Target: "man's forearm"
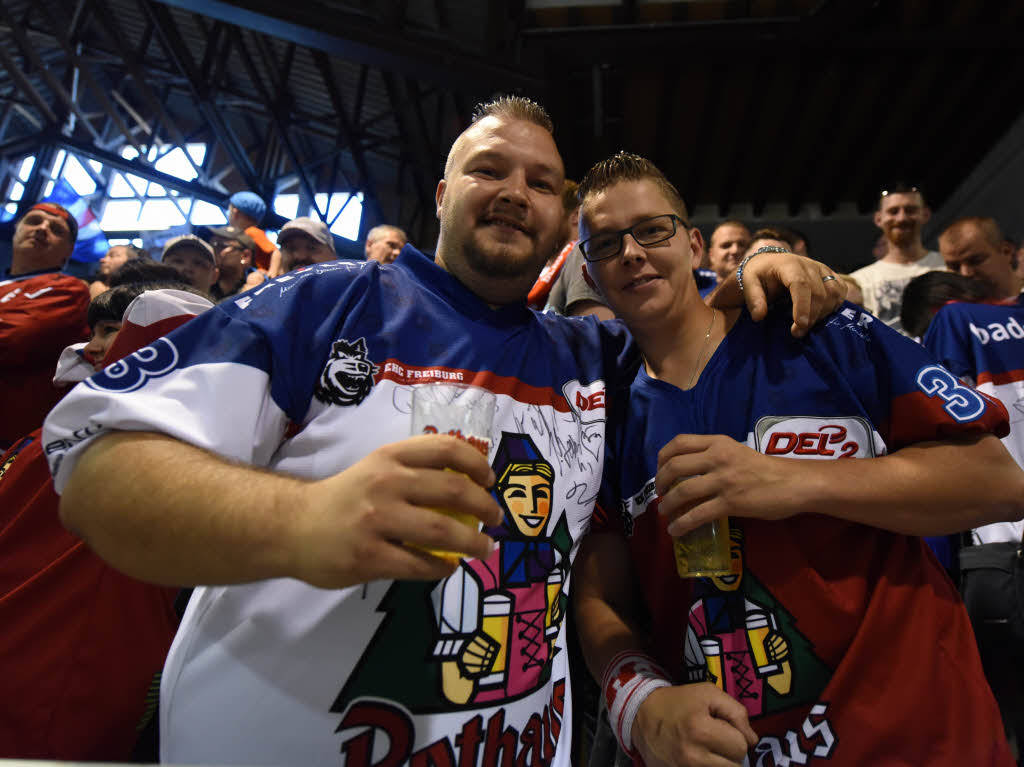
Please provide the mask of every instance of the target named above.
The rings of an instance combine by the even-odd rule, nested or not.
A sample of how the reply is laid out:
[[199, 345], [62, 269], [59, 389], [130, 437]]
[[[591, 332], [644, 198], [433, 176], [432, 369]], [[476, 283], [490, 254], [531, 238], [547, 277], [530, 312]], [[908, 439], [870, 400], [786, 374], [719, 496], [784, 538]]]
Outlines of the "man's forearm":
[[290, 530], [304, 481], [230, 463], [198, 448], [156, 433], [116, 432], [98, 439], [80, 458], [62, 495], [60, 510], [62, 521], [111, 565], [141, 580], [170, 585], [218, 584], [245, 582], [289, 574], [291, 564]]
[[1024, 514], [1024, 475], [997, 437], [989, 434], [964, 440], [915, 444], [876, 459], [804, 460], [763, 455], [727, 437], [712, 435], [678, 435], [660, 451], [656, 486], [662, 497], [660, 511], [670, 519], [668, 533], [679, 536], [711, 520], [727, 515], [774, 520], [802, 513], [820, 513], [900, 533], [915, 535], [940, 535], [962, 531], [987, 523], [1020, 519]]
[[955, 533], [993, 522], [1017, 520], [1024, 516], [1024, 474], [994, 435], [985, 435], [969, 442], [921, 443], [909, 446], [880, 459], [822, 462], [798, 461], [814, 477], [802, 488], [801, 511], [819, 511], [888, 530], [914, 535], [939, 535]]

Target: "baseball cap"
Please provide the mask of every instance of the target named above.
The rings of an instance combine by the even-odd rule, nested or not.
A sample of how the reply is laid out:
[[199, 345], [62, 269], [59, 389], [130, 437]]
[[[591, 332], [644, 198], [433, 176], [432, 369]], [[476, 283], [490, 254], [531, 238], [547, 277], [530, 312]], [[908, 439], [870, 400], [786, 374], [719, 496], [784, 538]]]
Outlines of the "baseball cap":
[[278, 235], [278, 243], [281, 244], [296, 233], [302, 233], [328, 247], [332, 253], [336, 253], [333, 237], [327, 226], [323, 221], [309, 217], [299, 217], [284, 224]]
[[240, 211], [258, 222], [261, 221], [266, 212], [266, 203], [255, 193], [248, 191], [243, 191], [233, 194], [229, 199], [229, 203]]
[[187, 234], [175, 237], [167, 241], [161, 254], [161, 260], [165, 260], [168, 255], [174, 251], [185, 247], [189, 247], [199, 251], [206, 255], [215, 266], [216, 264], [216, 258], [213, 250], [210, 244], [194, 235]]
[[256, 242], [239, 227], [228, 225], [221, 227], [209, 227], [207, 230], [211, 236], [218, 237], [223, 239], [236, 241], [245, 248], [255, 252], [257, 248]]
[[67, 209], [58, 203], [43, 201], [32, 205], [29, 210], [40, 210], [63, 219], [67, 225], [70, 233], [70, 238], [72, 243], [76, 242], [78, 233], [78, 223], [74, 215]]

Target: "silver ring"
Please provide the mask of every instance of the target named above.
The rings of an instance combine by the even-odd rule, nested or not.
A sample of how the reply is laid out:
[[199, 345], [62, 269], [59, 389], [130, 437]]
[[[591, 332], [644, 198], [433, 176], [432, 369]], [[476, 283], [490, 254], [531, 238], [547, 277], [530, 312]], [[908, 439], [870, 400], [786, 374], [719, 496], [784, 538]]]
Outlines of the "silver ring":
[[823, 283], [830, 281], [837, 280], [836, 276], [832, 275], [827, 275], [821, 278]]

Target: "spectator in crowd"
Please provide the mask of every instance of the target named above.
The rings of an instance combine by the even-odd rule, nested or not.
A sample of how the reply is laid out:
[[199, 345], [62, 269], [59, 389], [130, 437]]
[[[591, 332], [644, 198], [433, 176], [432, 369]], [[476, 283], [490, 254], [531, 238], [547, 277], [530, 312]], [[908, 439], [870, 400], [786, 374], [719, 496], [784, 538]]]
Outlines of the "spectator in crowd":
[[211, 243], [217, 259], [218, 278], [209, 291], [212, 298], [217, 302], [260, 284], [266, 279], [266, 273], [260, 271], [253, 266], [254, 254], [258, 249], [254, 241], [240, 229], [231, 225], [210, 229]]
[[[128, 284], [137, 283], [172, 282], [181, 281], [181, 272], [172, 266], [147, 259], [130, 260], [111, 273], [107, 280], [110, 288]], [[210, 297], [204, 293], [204, 297]]]
[[64, 346], [88, 338], [87, 312], [89, 293], [86, 283], [61, 271], [73, 250], [78, 228], [77, 222], [71, 213], [57, 203], [41, 202], [34, 204], [16, 224], [12, 242], [12, 261], [9, 270], [0, 276], [0, 449], [5, 449], [16, 439], [41, 426], [44, 417], [64, 393], [51, 382], [55, 364]]
[[287, 272], [315, 264], [332, 261], [337, 258], [333, 236], [323, 221], [309, 217], [300, 217], [285, 223], [278, 236], [278, 241], [281, 251], [284, 271]]
[[901, 306], [901, 322], [906, 334], [918, 340], [923, 338], [936, 313], [946, 304], [956, 301], [978, 302], [993, 299], [993, 290], [990, 284], [974, 278], [951, 272], [941, 271], [931, 271], [914, 278], [909, 282], [904, 290]]
[[743, 222], [736, 220], [727, 220], [715, 227], [708, 241], [708, 268], [716, 274], [720, 281], [734, 273], [740, 262], [748, 250], [751, 240], [750, 230]]
[[367, 234], [365, 245], [365, 252], [367, 261], [375, 261], [382, 264], [389, 264], [394, 262], [401, 250], [408, 243], [408, 238], [404, 230], [394, 225], [384, 224], [372, 228]]
[[266, 213], [266, 202], [256, 194], [247, 190], [233, 194], [229, 199], [228, 212], [228, 224], [241, 230], [252, 239], [256, 246], [253, 263], [256, 268], [264, 272], [271, 278], [278, 276], [282, 273], [280, 251], [267, 237], [260, 225]]
[[[1010, 283], [1006, 281], [1009, 248], [1003, 247], [992, 219], [969, 219], [944, 233], [939, 242], [948, 263], [956, 262], [962, 275], [945, 273], [946, 277], [967, 281], [962, 272], [973, 274], [963, 299], [941, 305], [923, 335], [924, 346], [961, 380], [976, 385], [979, 391], [1002, 402], [1011, 416], [1011, 430], [1002, 440], [1018, 465], [1024, 468], [1024, 298], [1018, 294], [1003, 300]], [[1001, 708], [1008, 735], [1017, 743], [1018, 752], [1024, 745], [1024, 605], [1021, 601], [1021, 570], [1020, 553], [1024, 524], [1018, 519], [973, 527], [959, 553], [961, 591], [973, 625], [987, 677]], [[973, 296], [979, 283], [999, 300], [980, 301]], [[913, 298], [904, 298], [906, 312]], [[973, 240], [973, 247], [956, 247]]]
[[143, 249], [131, 244], [118, 244], [110, 247], [107, 252], [100, 260], [95, 280], [90, 283], [89, 287], [90, 297], [93, 298], [108, 289], [107, 278], [118, 268], [130, 260], [147, 258], [147, 254]]
[[165, 244], [161, 256], [161, 263], [171, 266], [178, 270], [188, 284], [205, 293], [209, 293], [219, 277], [216, 255], [210, 244], [194, 235], [181, 235], [171, 239]]
[[[6, 701], [0, 724], [0, 751], [8, 758], [96, 761], [129, 761], [145, 716], [154, 714], [147, 693], [161, 668], [179, 621], [174, 603], [178, 588], [150, 585], [126, 576], [106, 564], [81, 540], [67, 532], [59, 522], [58, 503], [46, 461], [46, 453], [61, 446], [43, 443], [39, 428], [15, 443], [0, 459], [0, 560], [4, 562], [0, 579], [0, 618], [6, 628], [0, 635], [0, 670]], [[89, 345], [99, 369], [143, 347], [212, 304], [207, 300], [183, 291], [192, 289], [179, 283], [137, 283], [112, 288], [91, 301], [89, 314], [93, 335]]]
[[810, 257], [809, 241], [806, 235], [802, 231], [792, 227], [776, 227], [785, 234], [785, 239], [793, 244], [790, 251], [802, 256]]
[[[756, 325], [742, 309], [715, 310], [700, 299], [691, 276], [691, 259], [701, 240], [678, 193], [651, 162], [622, 152], [592, 168], [581, 183], [581, 244], [589, 272], [618, 316], [629, 326], [644, 355], [617, 433], [611, 433], [601, 507], [582, 546], [574, 587], [580, 641], [592, 673], [602, 679], [612, 722], [625, 750], [648, 765], [752, 763], [770, 753], [775, 765], [812, 753], [834, 765], [914, 764], [927, 752], [932, 763], [1013, 765], [994, 702], [983, 676], [966, 615], [951, 584], [916, 535], [942, 533], [981, 521], [1010, 520], [1024, 515], [1024, 477], [993, 433], [1006, 429], [1006, 411], [935, 366], [921, 348], [849, 305], [796, 342], [787, 331], [791, 317], [778, 307]], [[687, 579], [678, 576], [673, 538], [729, 514], [731, 569], [711, 578]], [[951, 414], [939, 383], [970, 405]]]
[[789, 232], [781, 228], [761, 228], [754, 232], [751, 236], [750, 242], [744, 256], [751, 254], [761, 248], [769, 247], [782, 249], [783, 251], [792, 252], [793, 242]]
[[564, 244], [555, 256], [546, 264], [528, 297], [528, 303], [532, 308], [555, 312], [564, 316], [580, 316], [591, 314], [602, 320], [612, 319], [614, 315], [604, 304], [599, 294], [586, 282], [582, 267], [583, 262], [582, 255], [577, 248], [578, 202], [576, 195], [578, 184], [567, 179], [562, 194], [565, 217]]
[[921, 240], [922, 227], [930, 219], [930, 212], [920, 191], [915, 187], [899, 184], [881, 193], [873, 222], [883, 233], [885, 253], [878, 261], [851, 273], [861, 292], [862, 304], [868, 311], [896, 330], [904, 332], [900, 322], [900, 304], [904, 287], [911, 279], [928, 271], [944, 267], [940, 253], [926, 249]]
[[996, 221], [987, 217], [964, 217], [956, 220], [939, 235], [939, 250], [948, 270], [964, 276], [978, 279], [989, 284], [992, 298], [1001, 299], [1016, 298], [1020, 291], [1020, 281], [1016, 274], [1017, 254], [1012, 244], [1006, 241]]
[[[619, 326], [526, 311], [525, 297], [560, 240], [564, 173], [547, 114], [527, 99], [507, 97], [483, 106], [452, 148], [436, 196], [440, 228], [436, 261], [407, 246], [393, 268], [337, 261], [215, 309], [166, 337], [148, 359], [131, 358], [124, 376], [97, 375], [50, 415], [44, 435], [48, 443], [91, 428], [91, 437], [50, 455], [64, 521], [112, 564], [141, 578], [172, 584], [222, 584], [196, 588], [165, 669], [161, 691], [161, 756], [166, 762], [310, 763], [387, 748], [381, 758], [400, 763], [457, 753], [474, 762], [487, 727], [492, 751], [566, 764], [572, 716], [562, 618], [574, 541], [589, 519], [602, 468], [605, 397], [631, 362], [628, 340]], [[502, 395], [486, 457], [468, 442], [435, 433], [408, 437], [412, 386], [453, 381], [498, 389]], [[789, 285], [799, 298], [793, 314], [800, 331], [811, 325], [811, 304], [827, 302], [818, 264], [781, 255], [760, 265], [760, 278]], [[422, 550], [442, 547], [477, 565], [492, 558], [498, 540], [501, 565], [479, 576]], [[489, 488], [499, 479], [488, 458], [503, 472], [502, 501], [517, 517], [506, 520]], [[754, 268], [745, 279], [748, 301], [767, 306]], [[433, 511], [442, 508], [483, 521], [484, 532]], [[585, 429], [556, 408], [578, 407], [586, 401]], [[487, 663], [459, 664], [478, 646], [486, 650]], [[487, 634], [502, 611], [510, 633]], [[737, 300], [740, 288], [731, 282], [720, 295]], [[131, 477], [115, 471], [130, 455]], [[571, 442], [583, 449], [559, 452]]]

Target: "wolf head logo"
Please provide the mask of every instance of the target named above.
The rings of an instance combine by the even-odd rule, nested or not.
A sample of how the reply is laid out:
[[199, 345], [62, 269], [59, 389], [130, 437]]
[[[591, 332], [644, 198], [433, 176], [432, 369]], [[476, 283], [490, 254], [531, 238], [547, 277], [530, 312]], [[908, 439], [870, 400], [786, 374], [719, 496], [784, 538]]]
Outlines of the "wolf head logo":
[[314, 390], [315, 397], [322, 402], [344, 406], [359, 404], [365, 399], [374, 384], [373, 376], [380, 369], [367, 358], [367, 347], [364, 337], [354, 342], [340, 339], [333, 344], [331, 354]]

